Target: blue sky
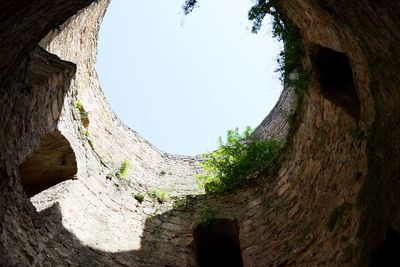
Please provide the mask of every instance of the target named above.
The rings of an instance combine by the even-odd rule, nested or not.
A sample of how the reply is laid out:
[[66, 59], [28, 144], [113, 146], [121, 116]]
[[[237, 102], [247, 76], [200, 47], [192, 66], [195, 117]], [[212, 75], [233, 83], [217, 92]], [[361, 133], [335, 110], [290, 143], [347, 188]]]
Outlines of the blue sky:
[[265, 22], [265, 28], [256, 35], [251, 33], [251, 23], [247, 19], [247, 13], [252, 3], [248, 0], [199, 0], [199, 6], [188, 17], [182, 14], [182, 5], [185, 0], [112, 0], [101, 27], [98, 51], [97, 68], [101, 86], [111, 106], [122, 121], [160, 149], [173, 154], [194, 155], [215, 149], [217, 145], [217, 137], [224, 136], [227, 130], [237, 127], [243, 129], [248, 125], [256, 127], [274, 106], [282, 89], [278, 76], [274, 71], [277, 66], [276, 61], [281, 45], [271, 37], [269, 21]]

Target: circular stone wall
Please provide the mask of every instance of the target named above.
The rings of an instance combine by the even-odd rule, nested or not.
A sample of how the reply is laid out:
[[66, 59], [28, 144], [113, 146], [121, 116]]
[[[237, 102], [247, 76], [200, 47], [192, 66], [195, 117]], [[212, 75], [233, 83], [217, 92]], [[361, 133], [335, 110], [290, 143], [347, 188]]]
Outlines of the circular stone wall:
[[[68, 185], [62, 195], [59, 191], [54, 191], [54, 196], [61, 209], [63, 225], [85, 245], [104, 251], [113, 252], [135, 250], [139, 249], [145, 221], [155, 215], [169, 211], [177, 200], [174, 198], [198, 194], [194, 175], [201, 171], [197, 157], [188, 157], [172, 155], [160, 151], [119, 120], [112, 111], [107, 102], [99, 85], [95, 68], [98, 33], [101, 22], [109, 2], [101, 1], [81, 11], [42, 40], [41, 45], [48, 51], [67, 61], [74, 62], [77, 66], [77, 71], [65, 100], [58, 128], [70, 142], [77, 156], [78, 168], [77, 180]], [[292, 97], [287, 89], [277, 107], [271, 114], [278, 125], [270, 126], [269, 119], [257, 129], [256, 133], [262, 136], [284, 135], [288, 124], [282, 118], [291, 108]], [[40, 210], [56, 201], [43, 201], [43, 197], [48, 198], [52, 190], [48, 190], [31, 199], [34, 205]], [[128, 174], [124, 180], [115, 176], [124, 161], [129, 163]], [[157, 194], [167, 194], [167, 201], [159, 203]], [[145, 195], [144, 201], [140, 203], [134, 198], [139, 195]], [[163, 235], [156, 238], [163, 241]]]
[[[196, 194], [193, 175], [199, 171], [196, 158], [169, 155], [158, 150], [119, 121], [108, 106], [99, 87], [95, 70], [97, 33], [109, 1], [64, 1], [52, 0], [38, 4], [7, 1], [0, 4], [5, 16], [0, 22], [0, 40], [3, 53], [0, 58], [1, 124], [0, 141], [4, 148], [0, 156], [1, 261], [3, 265], [130, 266], [196, 266], [193, 231], [205, 215], [211, 213], [215, 218], [236, 220], [243, 262], [245, 266], [342, 266], [368, 265], [373, 254], [374, 263], [379, 260], [388, 233], [390, 238], [400, 230], [398, 206], [400, 166], [392, 159], [398, 158], [399, 144], [398, 114], [400, 95], [397, 89], [400, 79], [398, 73], [400, 52], [396, 42], [400, 37], [399, 4], [392, 1], [322, 1], [289, 0], [280, 2], [281, 12], [298, 27], [306, 46], [306, 56], [303, 63], [310, 76], [307, 90], [294, 109], [292, 89], [286, 87], [277, 106], [257, 129], [256, 134], [261, 137], [287, 135], [287, 142], [275, 172], [261, 175], [249, 186], [230, 194], [191, 196]], [[23, 189], [20, 167], [35, 151], [39, 151], [44, 137], [58, 132], [68, 141], [76, 159], [77, 173], [75, 179], [62, 182], [28, 199]], [[338, 72], [336, 66], [346, 66], [346, 79], [332, 85], [331, 80]], [[119, 179], [118, 171], [124, 161], [130, 162], [126, 179]], [[156, 196], [159, 191], [168, 193], [167, 201], [160, 201]], [[141, 203], [134, 197], [141, 193], [148, 194]]]

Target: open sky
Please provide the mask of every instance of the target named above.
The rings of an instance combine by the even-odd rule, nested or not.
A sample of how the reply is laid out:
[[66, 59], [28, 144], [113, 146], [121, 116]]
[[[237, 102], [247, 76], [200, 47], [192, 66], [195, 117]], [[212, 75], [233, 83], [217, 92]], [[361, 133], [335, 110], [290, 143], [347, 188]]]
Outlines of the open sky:
[[182, 10], [183, 0], [112, 0], [101, 27], [98, 51], [97, 68], [101, 86], [111, 106], [122, 121], [160, 149], [173, 154], [192, 155], [214, 150], [217, 146], [217, 137], [225, 136], [226, 130], [238, 127], [242, 130], [248, 125], [256, 127], [274, 106], [282, 89], [279, 74], [274, 72], [277, 67], [276, 59], [281, 47], [280, 43], [273, 39], [270, 30], [270, 22], [266, 21], [264, 29], [257, 34], [251, 34], [251, 23], [247, 18], [247, 13], [252, 4], [250, 0], [199, 0], [199, 5], [189, 16], [184, 16]]

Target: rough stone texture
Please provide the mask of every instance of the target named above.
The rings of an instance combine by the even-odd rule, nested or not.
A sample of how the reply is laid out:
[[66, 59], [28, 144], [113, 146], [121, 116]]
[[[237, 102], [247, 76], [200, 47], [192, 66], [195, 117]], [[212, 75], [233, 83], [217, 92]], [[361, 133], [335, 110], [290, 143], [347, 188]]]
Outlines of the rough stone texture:
[[293, 88], [285, 87], [282, 92], [280, 97], [272, 110], [254, 131], [254, 136], [260, 139], [274, 138], [285, 139], [288, 133], [289, 129], [289, 118], [294, 112], [296, 97]]
[[[212, 211], [216, 217], [237, 219], [244, 266], [369, 266], [371, 257], [385, 237], [389, 225], [396, 231], [400, 231], [399, 196], [400, 186], [398, 157], [400, 149], [399, 136], [400, 70], [400, 3], [392, 0], [362, 0], [358, 1], [332, 0], [285, 0], [280, 2], [282, 10], [299, 28], [305, 42], [307, 54], [304, 64], [311, 74], [309, 84], [300, 106], [292, 106], [293, 97], [286, 90], [271, 115], [265, 119], [256, 132], [262, 137], [288, 132], [287, 141], [277, 171], [261, 175], [249, 186], [230, 194], [194, 196], [193, 174], [200, 171], [196, 158], [169, 155], [158, 150], [118, 120], [107, 104], [99, 86], [94, 68], [98, 28], [109, 1], [103, 0], [84, 8], [90, 1], [9, 1], [0, 3], [0, 45], [3, 52], [0, 57], [0, 142], [3, 148], [0, 157], [0, 264], [7, 266], [196, 266], [193, 230], [205, 210]], [[41, 149], [41, 139], [59, 132], [67, 139], [76, 157], [77, 179], [64, 181], [28, 199], [22, 187], [21, 164]], [[332, 100], [334, 95], [340, 97], [341, 89], [329, 91], [319, 78], [320, 72], [317, 55], [321, 48], [343, 53], [349, 62], [360, 108], [357, 117], [340, 103]], [[170, 198], [162, 204], [148, 195], [141, 204], [133, 197], [138, 193], [152, 191], [152, 187], [169, 192]], [[123, 160], [128, 160], [131, 166], [127, 180], [105, 177], [110, 173], [115, 173]], [[82, 124], [81, 113], [77, 107], [78, 100], [82, 103], [90, 122], [87, 127]], [[356, 138], [349, 129], [364, 131], [364, 138]], [[287, 110], [294, 111], [290, 125], [285, 118]], [[47, 52], [37, 46], [39, 42]]]
[[[133, 181], [143, 186], [151, 186], [168, 190], [174, 188], [175, 191], [192, 192], [194, 183], [193, 175], [198, 169], [196, 158], [170, 155], [157, 149], [121, 122], [112, 111], [105, 99], [99, 85], [95, 68], [97, 48], [97, 37], [102, 17], [108, 3], [107, 1], [103, 1], [82, 11], [76, 16], [62, 25], [60, 31], [50, 33], [41, 43], [48, 51], [57, 55], [61, 58], [77, 64], [77, 72], [70, 90], [69, 101], [64, 107], [65, 113], [59, 126], [66, 137], [73, 142], [77, 142], [75, 150], [81, 150], [82, 159], [77, 160], [86, 163], [86, 167], [82, 166], [80, 174], [92, 176], [92, 170], [98, 173], [97, 166], [90, 166], [99, 163], [92, 160], [85, 160], [88, 154], [94, 152], [104, 165], [113, 170], [117, 169], [124, 160], [128, 160], [134, 177]], [[76, 113], [76, 103], [79, 100], [88, 116], [90, 122], [88, 127], [83, 127], [77, 118], [81, 115]], [[91, 146], [82, 150], [81, 139], [86, 139], [86, 144], [90, 140]], [[83, 137], [85, 129], [89, 134], [88, 138]], [[73, 132], [70, 125], [75, 125]], [[88, 173], [84, 174], [84, 168]]]
[[75, 155], [68, 141], [59, 133], [54, 133], [50, 135], [46, 135], [41, 139], [40, 149], [36, 150], [33, 155], [26, 160], [21, 166], [20, 171], [22, 184], [29, 197], [37, 194], [44, 190], [65, 180], [70, 179], [77, 173], [77, 167]]

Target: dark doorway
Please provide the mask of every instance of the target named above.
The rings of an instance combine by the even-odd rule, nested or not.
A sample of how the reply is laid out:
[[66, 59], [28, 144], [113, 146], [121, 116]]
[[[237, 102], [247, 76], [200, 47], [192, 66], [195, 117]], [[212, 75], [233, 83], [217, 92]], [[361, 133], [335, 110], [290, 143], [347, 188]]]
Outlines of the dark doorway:
[[360, 112], [360, 103], [354, 83], [352, 69], [349, 60], [345, 54], [331, 49], [315, 45], [311, 58], [314, 66], [314, 71], [316, 78], [320, 85], [321, 93], [329, 100], [340, 107], [350, 115], [358, 119]]
[[23, 187], [29, 197], [30, 197], [63, 181], [68, 179], [72, 179], [77, 172], [77, 167], [75, 155], [67, 139], [61, 134], [61, 133], [58, 132], [46, 135], [42, 138], [40, 147], [21, 165], [20, 170]]
[[243, 267], [239, 238], [239, 231], [237, 223], [235, 220], [227, 219], [215, 219], [208, 223], [207, 225], [201, 224], [195, 229], [194, 234], [197, 258], [198, 267]]
[[382, 243], [372, 255], [371, 262], [371, 267], [391, 267], [391, 266], [395, 267], [400, 266], [400, 235], [396, 232], [389, 226], [385, 239]]

